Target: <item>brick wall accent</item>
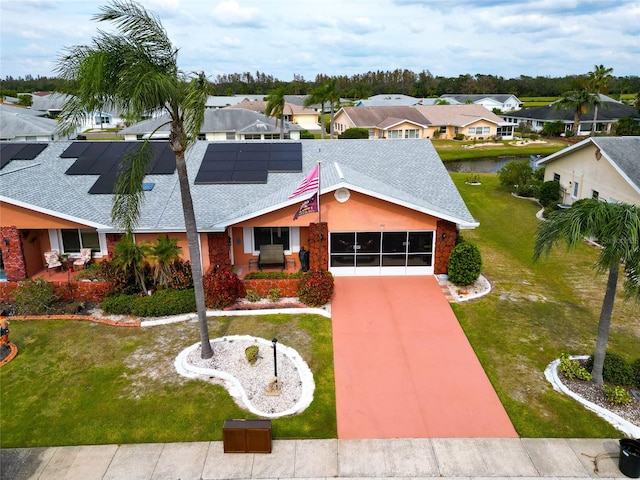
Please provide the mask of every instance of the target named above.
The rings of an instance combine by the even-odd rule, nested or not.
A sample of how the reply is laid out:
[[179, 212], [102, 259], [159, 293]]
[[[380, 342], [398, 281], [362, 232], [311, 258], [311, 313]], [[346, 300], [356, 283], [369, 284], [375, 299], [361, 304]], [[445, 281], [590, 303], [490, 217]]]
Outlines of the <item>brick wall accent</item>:
[[[437, 224], [435, 247], [434, 274], [447, 274], [448, 270], [448, 263], [450, 255], [455, 246], [455, 242], [457, 234], [456, 225], [450, 222], [441, 220]], [[441, 238], [443, 234], [445, 234], [445, 239]]]
[[113, 258], [114, 251], [115, 247], [115, 245], [119, 242], [123, 235], [121, 234], [111, 233], [107, 233], [106, 235], [107, 249], [108, 256], [110, 259]]
[[231, 267], [229, 239], [228, 233], [208, 233], [208, 252], [210, 265], [218, 265], [224, 267]]
[[[53, 282], [56, 288], [56, 292], [60, 295], [63, 300], [68, 301], [93, 302], [98, 303], [103, 301], [112, 288], [111, 282], [104, 282], [72, 281], [70, 284], [66, 282]], [[13, 292], [18, 286], [18, 282], [0, 282], [0, 302], [5, 303], [13, 303]]]
[[315, 223], [311, 223], [309, 226], [309, 266], [311, 270], [315, 270], [319, 269], [324, 270], [328, 270], [328, 226], [326, 222], [322, 222], [321, 224]]
[[262, 297], [266, 297], [270, 289], [276, 288], [280, 288], [280, 296], [287, 298], [297, 297], [297, 287], [299, 283], [300, 279], [249, 279], [243, 281], [245, 289], [255, 291]]
[[7, 227], [0, 227], [0, 248], [2, 252], [2, 257], [6, 274], [7, 281], [20, 281], [27, 278], [26, 265], [22, 247], [22, 242], [20, 233], [16, 226], [11, 226]]

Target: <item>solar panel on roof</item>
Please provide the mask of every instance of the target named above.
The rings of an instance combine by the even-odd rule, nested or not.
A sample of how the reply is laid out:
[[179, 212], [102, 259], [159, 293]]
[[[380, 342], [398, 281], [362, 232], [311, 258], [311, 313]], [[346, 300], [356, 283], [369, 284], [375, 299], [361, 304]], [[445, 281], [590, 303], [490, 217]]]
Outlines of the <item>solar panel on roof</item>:
[[11, 143], [9, 144], [1, 144], [2, 148], [0, 151], [0, 157], [2, 160], [2, 167], [9, 163], [14, 157], [14, 155], [18, 153], [24, 146], [19, 144]]
[[239, 171], [267, 171], [268, 162], [261, 160], [251, 160], [249, 161], [239, 161], [235, 162], [234, 170]]
[[91, 158], [87, 157], [81, 157], [76, 160], [65, 172], [66, 175], [88, 175], [92, 174], [94, 175], [97, 173], [90, 173], [91, 168], [95, 162], [95, 160]]
[[115, 184], [117, 177], [117, 173], [113, 172], [109, 172], [101, 175], [96, 181], [90, 189], [88, 193], [91, 194], [112, 194], [114, 190]]
[[265, 143], [248, 143], [246, 144], [236, 144], [238, 147], [238, 151], [243, 152], [252, 152], [269, 151], [271, 144]]
[[270, 160], [268, 164], [268, 172], [302, 172], [302, 160], [293, 160], [295, 161], [287, 160]]
[[92, 142], [74, 142], [59, 156], [62, 158], [78, 158], [89, 146]]
[[17, 160], [32, 160], [36, 158], [47, 146], [47, 144], [33, 144], [29, 143], [24, 146], [19, 152], [13, 155], [12, 159]]
[[213, 162], [203, 162], [200, 168], [200, 171], [233, 171], [236, 164], [236, 162], [232, 161], [217, 161]]
[[232, 181], [235, 183], [267, 183], [268, 173], [266, 170], [262, 171], [242, 171], [234, 170], [232, 177]]
[[199, 171], [197, 175], [195, 180], [195, 184], [205, 184], [228, 183], [232, 183], [232, 171], [213, 171], [205, 172]]
[[176, 163], [175, 154], [170, 148], [166, 142], [164, 144], [156, 146], [156, 149], [160, 149], [160, 152], [151, 169], [151, 173], [156, 174], [171, 174], [175, 171], [176, 167]]

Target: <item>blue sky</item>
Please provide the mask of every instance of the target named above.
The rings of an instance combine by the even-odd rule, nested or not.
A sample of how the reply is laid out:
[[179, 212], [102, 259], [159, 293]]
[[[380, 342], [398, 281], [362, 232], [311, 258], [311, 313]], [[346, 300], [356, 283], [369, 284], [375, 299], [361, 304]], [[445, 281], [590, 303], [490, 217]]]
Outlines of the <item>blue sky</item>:
[[[260, 71], [285, 81], [291, 81], [294, 75], [302, 75], [305, 80], [314, 80], [317, 74], [348, 75], [380, 70], [408, 69], [417, 72], [428, 70], [435, 76], [456, 76], [464, 74], [491, 74], [510, 78], [522, 75], [552, 77], [588, 73], [597, 64], [612, 68], [615, 76], [640, 75], [640, 0], [279, 0], [141, 0], [141, 5], [158, 14], [174, 45], [180, 48], [179, 65], [184, 71], [203, 71], [213, 79], [220, 74]], [[0, 76], [53, 75], [58, 56], [69, 46], [90, 43], [100, 24], [90, 19], [105, 2], [90, 0], [0, 0]]]

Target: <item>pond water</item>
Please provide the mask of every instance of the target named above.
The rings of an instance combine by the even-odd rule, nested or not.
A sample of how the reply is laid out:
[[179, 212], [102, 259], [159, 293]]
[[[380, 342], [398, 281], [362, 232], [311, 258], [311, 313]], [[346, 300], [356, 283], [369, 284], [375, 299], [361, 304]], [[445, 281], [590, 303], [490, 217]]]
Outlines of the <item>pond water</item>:
[[461, 160], [455, 160], [443, 162], [446, 168], [450, 172], [460, 172], [464, 173], [468, 172], [473, 173], [496, 173], [509, 162], [516, 160], [528, 161], [531, 167], [535, 170], [537, 169], [535, 162], [539, 159], [532, 160], [529, 155], [525, 156], [512, 156], [490, 157], [481, 157], [473, 159]]

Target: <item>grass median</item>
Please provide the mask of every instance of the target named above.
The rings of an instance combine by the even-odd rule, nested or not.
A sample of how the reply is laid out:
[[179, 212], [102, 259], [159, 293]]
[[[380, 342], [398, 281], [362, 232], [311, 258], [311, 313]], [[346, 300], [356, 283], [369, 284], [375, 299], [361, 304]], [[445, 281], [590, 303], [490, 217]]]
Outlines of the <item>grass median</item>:
[[[553, 251], [551, 255], [534, 263], [532, 259], [535, 230], [538, 223], [534, 213], [541, 208], [532, 201], [516, 198], [498, 184], [497, 175], [480, 174], [482, 185], [474, 186], [464, 184], [466, 174], [451, 174], [473, 216], [480, 221], [480, 228], [462, 232], [464, 238], [477, 244], [483, 256], [483, 273], [492, 281], [493, 291], [487, 296], [469, 303], [454, 305], [454, 310], [472, 345], [519, 434], [526, 437], [615, 437], [621, 434], [603, 420], [566, 396], [554, 391], [542, 375], [546, 366], [563, 353], [576, 354], [592, 354], [595, 348], [598, 319], [606, 285], [606, 276], [596, 275], [592, 268], [597, 254], [596, 249], [586, 244], [568, 253], [562, 246]], [[640, 339], [640, 326], [637, 321], [639, 305], [624, 300], [619, 287], [609, 339], [609, 349], [631, 360], [637, 358]]]
[[[181, 350], [199, 341], [197, 323], [185, 323], [145, 328], [120, 328], [85, 322], [65, 321], [12, 321], [11, 326], [11, 341], [19, 347], [19, 355], [0, 370], [2, 412], [0, 422], [2, 448], [94, 444], [202, 441], [221, 440], [224, 420], [231, 418], [256, 418], [252, 414], [238, 407], [224, 388], [201, 380], [184, 379], [174, 370], [173, 361]], [[331, 321], [321, 316], [288, 314], [281, 315], [226, 317], [209, 320], [210, 337], [247, 334], [269, 339], [277, 337], [280, 343], [296, 349], [312, 370], [316, 387], [312, 404], [300, 415], [272, 420], [274, 438], [336, 438], [336, 424]]]

